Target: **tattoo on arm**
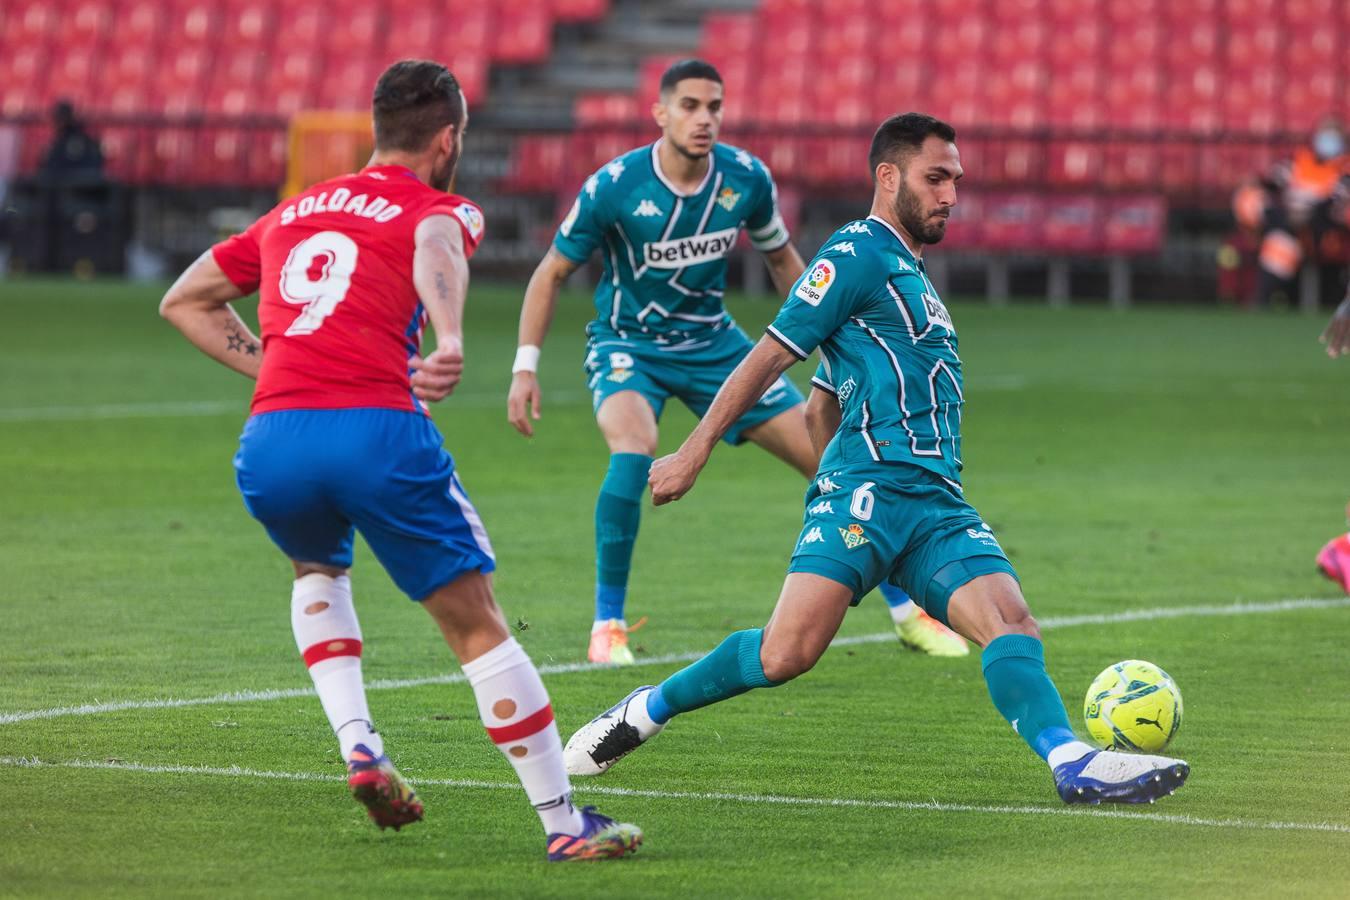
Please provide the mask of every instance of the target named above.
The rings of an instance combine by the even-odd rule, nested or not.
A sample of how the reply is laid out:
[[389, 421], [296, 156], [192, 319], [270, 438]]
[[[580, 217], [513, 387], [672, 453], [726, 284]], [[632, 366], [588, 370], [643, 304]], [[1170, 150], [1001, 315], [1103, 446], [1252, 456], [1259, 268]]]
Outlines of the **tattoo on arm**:
[[227, 350], [241, 353], [251, 356], [257, 355], [260, 349], [258, 343], [250, 338], [233, 322], [227, 322], [226, 326], [227, 336]]
[[435, 276], [436, 287], [439, 298], [443, 301], [450, 299], [450, 290], [443, 273], [437, 272]]

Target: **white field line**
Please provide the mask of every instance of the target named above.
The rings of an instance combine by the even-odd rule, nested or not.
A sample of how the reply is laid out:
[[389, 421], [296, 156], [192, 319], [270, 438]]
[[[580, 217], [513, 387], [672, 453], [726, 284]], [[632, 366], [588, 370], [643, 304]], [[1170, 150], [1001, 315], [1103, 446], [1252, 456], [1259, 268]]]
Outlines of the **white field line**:
[[[593, 785], [588, 781], [581, 789], [581, 793], [610, 796], [766, 805], [849, 808], [949, 813], [967, 813], [1000, 816], [1067, 816], [1135, 820], [1183, 826], [1229, 829], [1295, 831], [1350, 834], [1350, 825], [1332, 822], [1294, 822], [1229, 818], [1213, 818], [1097, 807], [981, 805], [942, 802], [935, 799], [922, 801], [794, 796], [716, 792], [691, 792], [633, 789]], [[45, 768], [120, 771], [144, 773], [339, 783], [345, 780], [343, 776], [308, 772], [288, 772], [250, 769], [235, 766], [217, 767], [182, 765], [156, 765], [119, 761], [76, 760], [51, 762], [29, 757], [0, 757], [0, 766], [16, 768]], [[521, 791], [519, 784], [462, 779], [409, 779], [418, 787], [437, 786], [470, 789]]]
[[[1081, 626], [1161, 620], [1184, 617], [1226, 617], [1278, 613], [1300, 610], [1350, 607], [1349, 597], [1332, 599], [1305, 598], [1266, 602], [1145, 609], [1108, 614], [1049, 617], [1037, 620], [1043, 630]], [[100, 702], [0, 714], [0, 726], [32, 720], [72, 716], [83, 716], [137, 709], [160, 709], [255, 702], [311, 696], [316, 694], [312, 687], [236, 691], [195, 698], [169, 698]], [[445, 673], [437, 675], [399, 679], [378, 679], [367, 682], [367, 690], [387, 690], [461, 683], [467, 679], [460, 673]], [[706, 654], [711, 647], [700, 650], [640, 657], [635, 668], [696, 660]], [[604, 664], [579, 662], [538, 666], [541, 675], [558, 675], [592, 671], [614, 667]], [[891, 631], [838, 638], [831, 642], [832, 647], [888, 642], [896, 639]]]
[[[247, 414], [250, 399], [245, 395], [229, 400], [183, 400], [75, 405], [52, 405], [29, 407], [0, 407], [0, 423], [26, 423], [48, 421], [88, 421], [157, 418], [201, 417], [236, 415], [242, 420]], [[456, 407], [479, 409], [500, 407], [505, 411], [506, 393], [475, 391], [455, 394], [434, 408], [451, 412]], [[988, 375], [972, 381], [974, 388], [990, 391], [1018, 391], [1027, 386], [1027, 378], [1017, 375]], [[572, 390], [546, 390], [542, 398], [545, 405], [572, 406], [591, 403], [591, 393]]]

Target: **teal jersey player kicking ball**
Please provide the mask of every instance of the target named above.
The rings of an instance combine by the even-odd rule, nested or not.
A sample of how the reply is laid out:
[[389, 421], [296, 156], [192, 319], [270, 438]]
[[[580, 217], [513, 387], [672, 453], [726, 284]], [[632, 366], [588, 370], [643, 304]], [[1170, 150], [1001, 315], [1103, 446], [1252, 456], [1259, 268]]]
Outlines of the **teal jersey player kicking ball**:
[[1171, 793], [1184, 782], [1190, 769], [1183, 760], [1094, 749], [1074, 737], [1060, 695], [1046, 672], [1042, 642], [1012, 567], [989, 527], [963, 497], [961, 483], [962, 369], [954, 323], [923, 268], [922, 248], [942, 238], [962, 171], [953, 128], [931, 117], [911, 112], [883, 122], [873, 139], [869, 160], [875, 186], [871, 216], [840, 228], [805, 269], [767, 333], [728, 379], [709, 410], [678, 452], [655, 462], [649, 479], [655, 504], [678, 500], [692, 487], [717, 440], [781, 373], [818, 348], [841, 406], [839, 424], [806, 498], [805, 519], [775, 611], [766, 627], [736, 632], [706, 656], [654, 687], [640, 687], [573, 735], [564, 751], [571, 774], [599, 774], [661, 731], [673, 717], [757, 688], [773, 688], [809, 670], [826, 650], [850, 605], [886, 579], [899, 583], [928, 613], [983, 647], [982, 668], [994, 706], [1048, 766], [1065, 802], [1147, 802]]
[[[595, 293], [596, 318], [589, 326], [585, 369], [596, 420], [611, 453], [595, 507], [596, 587], [588, 657], [594, 663], [633, 664], [625, 612], [630, 568], [640, 520], [640, 508], [658, 438], [658, 423], [666, 402], [675, 397], [700, 416], [707, 411], [723, 382], [754, 346], [723, 306], [728, 256], [743, 229], [765, 260], [778, 290], [785, 293], [804, 271], [779, 211], [776, 188], [767, 168], [749, 152], [717, 142], [723, 107], [723, 86], [716, 68], [700, 60], [682, 60], [666, 70], [652, 112], [663, 133], [657, 141], [617, 157], [588, 178], [526, 289], [507, 417], [521, 434], [532, 435], [539, 412], [538, 360], [563, 281], [594, 254], [600, 253], [605, 268]], [[802, 396], [789, 380], [776, 378], [719, 436], [732, 445], [754, 442], [810, 478], [816, 470], [820, 451], [807, 434], [835, 399], [814, 389], [803, 413]], [[934, 655], [956, 656], [968, 653], [966, 642], [921, 612], [897, 586], [882, 589], [904, 644]]]

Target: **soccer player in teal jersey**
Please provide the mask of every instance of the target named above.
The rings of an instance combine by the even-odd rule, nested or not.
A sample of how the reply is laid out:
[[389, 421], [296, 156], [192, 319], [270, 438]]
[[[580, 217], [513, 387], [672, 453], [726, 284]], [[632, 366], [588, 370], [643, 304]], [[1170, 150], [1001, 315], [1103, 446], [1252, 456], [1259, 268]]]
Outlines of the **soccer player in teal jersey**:
[[[590, 661], [632, 665], [624, 608], [642, 497], [658, 438], [658, 421], [667, 399], [677, 397], [699, 416], [705, 412], [725, 379], [753, 346], [723, 307], [727, 257], [743, 228], [765, 259], [778, 290], [785, 293], [804, 269], [778, 210], [775, 184], [765, 166], [748, 152], [717, 142], [723, 99], [721, 79], [715, 68], [701, 60], [683, 60], [665, 72], [653, 114], [663, 133], [659, 140], [618, 157], [588, 178], [526, 290], [508, 407], [509, 421], [528, 437], [539, 414], [540, 390], [535, 370], [562, 282], [597, 250], [603, 255], [604, 273], [595, 295], [597, 318], [589, 325], [585, 365], [596, 418], [612, 455], [597, 501], [595, 518], [597, 556], [596, 607], [588, 652]], [[771, 384], [722, 436], [729, 443], [755, 442], [811, 478], [820, 455], [807, 436], [800, 392], [783, 377]], [[943, 656], [965, 653], [965, 641], [925, 617], [894, 585], [883, 590], [894, 612], [918, 637], [911, 645]]]
[[670, 718], [754, 689], [774, 687], [811, 669], [833, 639], [849, 606], [886, 579], [897, 581], [932, 615], [983, 647], [982, 668], [994, 706], [1052, 770], [1058, 793], [1067, 802], [1146, 802], [1175, 791], [1190, 773], [1186, 762], [1163, 757], [1096, 750], [1075, 738], [1060, 697], [1045, 668], [1042, 642], [1012, 567], [991, 530], [964, 498], [961, 485], [962, 368], [954, 323], [924, 270], [922, 249], [942, 239], [962, 172], [953, 128], [931, 117], [911, 112], [884, 121], [874, 137], [869, 157], [875, 188], [871, 215], [840, 228], [805, 269], [764, 338], [730, 376], [711, 407], [678, 452], [653, 464], [650, 481], [655, 504], [678, 500], [692, 487], [718, 438], [786, 369], [818, 348], [842, 407], [839, 425], [806, 498], [806, 515], [776, 608], [767, 626], [734, 633], [712, 652], [654, 687], [642, 686], [573, 735], [565, 749], [570, 773], [597, 775], [663, 729]]

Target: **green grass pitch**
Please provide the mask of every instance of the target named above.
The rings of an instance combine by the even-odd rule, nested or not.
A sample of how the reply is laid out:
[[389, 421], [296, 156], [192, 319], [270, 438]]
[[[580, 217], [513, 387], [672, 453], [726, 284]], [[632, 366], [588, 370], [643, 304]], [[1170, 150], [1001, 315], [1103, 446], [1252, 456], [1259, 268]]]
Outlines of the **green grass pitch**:
[[[839, 645], [804, 679], [687, 716], [602, 780], [577, 783], [579, 799], [644, 826], [648, 843], [623, 862], [549, 867], [537, 821], [478, 721], [471, 695], [427, 616], [399, 595], [362, 545], [352, 577], [366, 640], [371, 706], [393, 756], [426, 800], [427, 821], [397, 834], [378, 832], [346, 794], [336, 747], [291, 641], [288, 566], [241, 507], [230, 464], [250, 385], [191, 350], [156, 314], [157, 287], [14, 280], [0, 285], [0, 823], [0, 897], [291, 896], [635, 897], [1166, 896], [1345, 896], [1350, 890], [1350, 610], [1338, 588], [1314, 574], [1313, 554], [1342, 528], [1350, 485], [1350, 364], [1328, 361], [1314, 341], [1322, 322], [1294, 315], [953, 305], [966, 369], [967, 492], [1007, 547], [1045, 632], [1049, 665], [1079, 729], [1085, 687], [1104, 665], [1135, 656], [1163, 665], [1183, 689], [1187, 715], [1172, 750], [1193, 764], [1191, 783], [1153, 808], [1065, 813], [1046, 770], [991, 708], [975, 658], [941, 662], [901, 651], [878, 597], [849, 613]], [[434, 413], [499, 552], [498, 595], [528, 652], [543, 666], [564, 736], [637, 684], [654, 682], [680, 664], [656, 661], [630, 671], [581, 669], [591, 611], [593, 502], [605, 461], [582, 381], [582, 327], [591, 306], [580, 290], [567, 294], [543, 357], [544, 417], [530, 442], [504, 422], [520, 286], [476, 286], [471, 290], [464, 385]], [[705, 650], [729, 631], [765, 622], [801, 519], [802, 482], [759, 450], [722, 448], [685, 501], [643, 514], [629, 610], [650, 620], [633, 638], [647, 660]], [[773, 315], [773, 305], [736, 300], [731, 307], [752, 335]], [[663, 448], [677, 446], [693, 419], [675, 406], [663, 421]], [[178, 706], [146, 702], [210, 698], [236, 691], [244, 698]]]

